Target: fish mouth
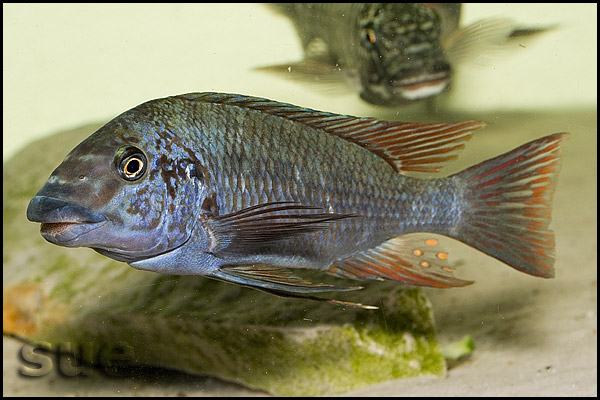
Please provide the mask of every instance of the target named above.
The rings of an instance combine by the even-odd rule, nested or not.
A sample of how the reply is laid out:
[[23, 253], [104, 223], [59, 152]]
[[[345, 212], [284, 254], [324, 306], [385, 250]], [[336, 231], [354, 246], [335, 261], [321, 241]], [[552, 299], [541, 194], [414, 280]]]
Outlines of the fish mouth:
[[77, 239], [91, 231], [98, 228], [106, 223], [107, 219], [102, 215], [86, 208], [64, 200], [45, 196], [35, 196], [30, 202], [27, 211], [27, 217], [29, 221], [41, 223], [40, 234], [48, 241], [57, 245], [78, 247]]
[[445, 89], [448, 85], [450, 76], [448, 72], [438, 72], [440, 73], [427, 74], [409, 78], [394, 82], [393, 89], [394, 94], [398, 95], [408, 100], [418, 100], [437, 95]]

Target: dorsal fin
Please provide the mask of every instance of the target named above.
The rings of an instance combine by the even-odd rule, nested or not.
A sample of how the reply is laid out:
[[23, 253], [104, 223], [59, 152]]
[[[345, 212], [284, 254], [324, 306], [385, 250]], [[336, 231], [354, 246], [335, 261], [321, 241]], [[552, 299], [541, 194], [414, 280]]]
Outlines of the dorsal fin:
[[485, 122], [475, 121], [430, 124], [420, 123], [388, 122], [374, 118], [362, 118], [318, 111], [260, 98], [234, 94], [214, 93], [191, 93], [176, 97], [188, 100], [224, 104], [253, 109], [288, 119], [342, 138], [365, 148], [383, 158], [398, 172], [437, 172], [448, 161], [455, 159], [458, 151], [464, 148], [464, 143], [470, 139], [472, 131], [485, 126]]

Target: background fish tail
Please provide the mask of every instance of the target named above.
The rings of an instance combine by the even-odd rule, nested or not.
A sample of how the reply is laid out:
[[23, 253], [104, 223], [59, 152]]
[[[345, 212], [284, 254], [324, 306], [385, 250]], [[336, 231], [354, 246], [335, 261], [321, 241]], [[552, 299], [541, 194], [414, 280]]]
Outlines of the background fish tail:
[[506, 263], [516, 269], [531, 275], [549, 278], [554, 277], [554, 234], [549, 228], [551, 217], [552, 199], [560, 166], [560, 155], [564, 144], [569, 135], [565, 133], [558, 133], [532, 141], [509, 152], [469, 168], [454, 176], [462, 187], [464, 210], [459, 224], [449, 233], [454, 237]]

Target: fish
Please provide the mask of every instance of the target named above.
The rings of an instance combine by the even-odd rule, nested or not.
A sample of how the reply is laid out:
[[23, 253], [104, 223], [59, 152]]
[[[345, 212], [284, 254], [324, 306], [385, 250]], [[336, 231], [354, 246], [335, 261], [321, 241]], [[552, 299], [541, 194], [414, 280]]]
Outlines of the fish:
[[[198, 275], [249, 287], [282, 296], [306, 298], [365, 308], [377, 307], [321, 297], [321, 293], [357, 290], [362, 288], [336, 282], [391, 280], [410, 285], [444, 288], [465, 286], [473, 282], [457, 278], [437, 235], [452, 237], [526, 274], [546, 278], [554, 276], [554, 233], [549, 229], [553, 196], [563, 148], [569, 133], [556, 133], [532, 141], [506, 153], [449, 176], [438, 176], [441, 168], [456, 157], [476, 130], [486, 125], [480, 121], [437, 123], [388, 122], [379, 119], [336, 114], [246, 95], [208, 92], [183, 94], [148, 101], [117, 116], [76, 146], [53, 172], [27, 206], [27, 219], [40, 225], [41, 236], [52, 244], [68, 247], [86, 247], [138, 269], [176, 275]], [[307, 270], [333, 279], [336, 283], [311, 282], [300, 275]]]
[[523, 27], [508, 18], [492, 18], [480, 20], [466, 26], [460, 27], [461, 3], [283, 3], [269, 5], [274, 11], [287, 17], [292, 21], [301, 41], [304, 57], [302, 61], [255, 68], [259, 71], [274, 73], [306, 83], [317, 84], [331, 93], [353, 91], [365, 101], [375, 105], [393, 107], [406, 105], [436, 96], [449, 88], [454, 66], [470, 61], [484, 54], [520, 44], [526, 38], [549, 30], [554, 27]]

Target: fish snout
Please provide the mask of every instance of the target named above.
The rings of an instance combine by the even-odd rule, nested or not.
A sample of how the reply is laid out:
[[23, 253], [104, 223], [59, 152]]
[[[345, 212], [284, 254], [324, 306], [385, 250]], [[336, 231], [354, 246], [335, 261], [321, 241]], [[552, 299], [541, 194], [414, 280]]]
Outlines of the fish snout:
[[30, 202], [27, 211], [27, 219], [33, 222], [50, 223], [96, 223], [106, 220], [104, 216], [86, 208], [64, 200], [45, 196], [35, 196]]
[[45, 196], [35, 196], [30, 202], [27, 209], [27, 217], [29, 221], [41, 223], [41, 227], [40, 232], [45, 239], [50, 242], [58, 245], [71, 246], [81, 246], [76, 239], [104, 224], [107, 219], [102, 215], [86, 208], [64, 200]]

